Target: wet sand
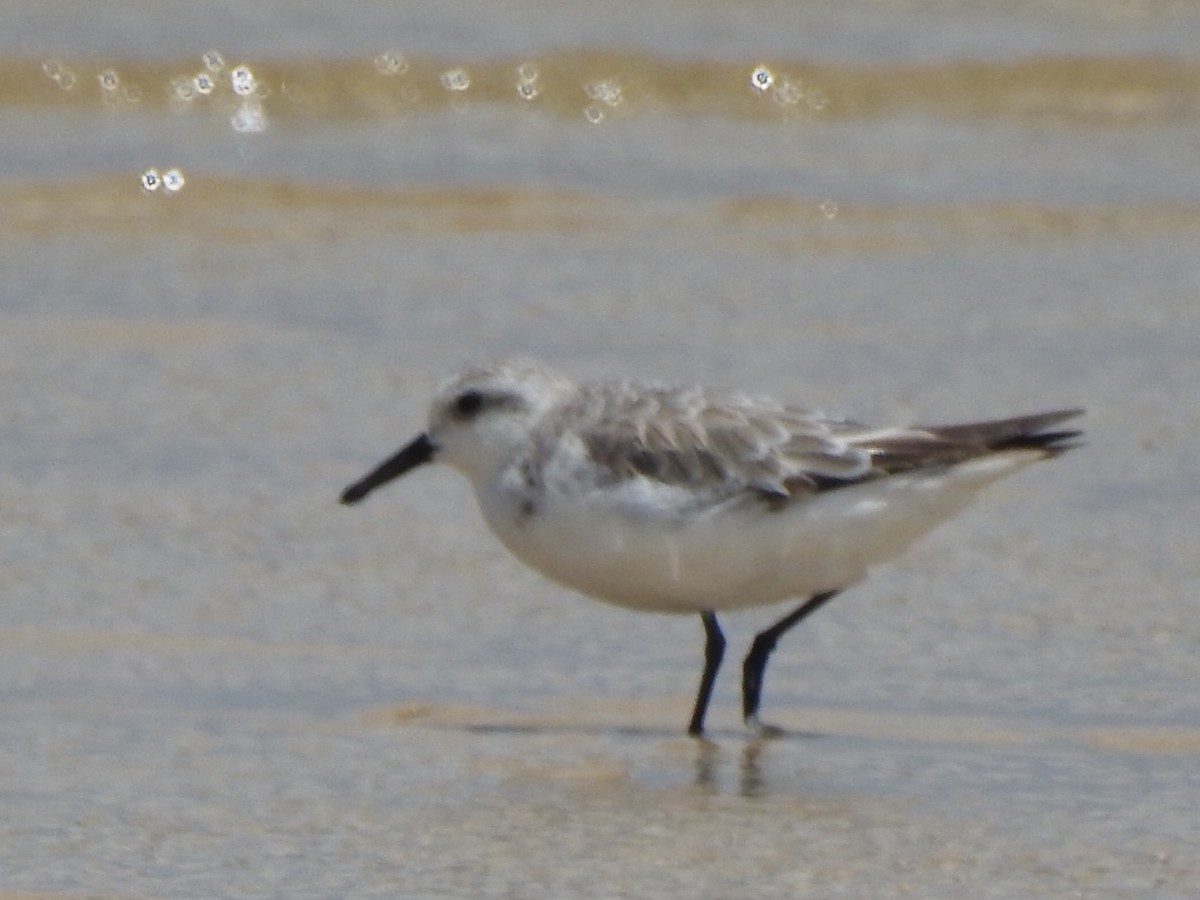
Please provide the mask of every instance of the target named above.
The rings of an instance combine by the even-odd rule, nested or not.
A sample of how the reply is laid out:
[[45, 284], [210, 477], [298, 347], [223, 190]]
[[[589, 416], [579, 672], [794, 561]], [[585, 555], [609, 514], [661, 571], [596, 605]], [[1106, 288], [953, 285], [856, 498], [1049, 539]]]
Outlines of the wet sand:
[[[561, 50], [575, 13], [517, 5], [538, 22], [523, 45], [507, 17], [489, 29], [453, 18], [380, 35], [374, 5], [344, 29], [311, 30], [276, 11], [277, 35], [246, 20], [192, 54], [157, 17], [122, 43], [106, 22], [78, 18], [52, 41], [53, 4], [12, 21], [20, 46], [0, 45], [0, 112], [8, 139], [0, 167], [0, 898], [260, 896], [849, 897], [1190, 897], [1200, 880], [1197, 565], [1200, 195], [1194, 183], [1196, 18], [1169, 4], [1051, 10], [1018, 14], [914, 3], [905, 11], [813, 6], [790, 51], [771, 22], [741, 17], [720, 53], [696, 37], [729, 15], [699, 3], [680, 32], [649, 11], [640, 34], [595, 32], [586, 53]], [[465, 360], [525, 351], [582, 376], [628, 374], [760, 391], [868, 419], [941, 420], [1086, 405], [1087, 446], [996, 486], [967, 513], [789, 635], [772, 658], [762, 711], [786, 736], [760, 741], [741, 730], [733, 663], [717, 682], [707, 742], [683, 736], [702, 653], [699, 622], [612, 610], [551, 586], [509, 558], [482, 526], [466, 485], [449, 472], [421, 471], [352, 511], [337, 504], [339, 490], [420, 428], [430, 388]], [[234, 133], [229, 94], [180, 110], [166, 88], [211, 45], [254, 64], [266, 89], [264, 132]], [[757, 92], [747, 81], [757, 64], [825, 93], [825, 105]], [[535, 61], [547, 86], [543, 109], [507, 94], [517, 63]], [[778, 610], [728, 616], [731, 661]], [[178, 195], [142, 193], [137, 179], [150, 166], [187, 173]], [[406, 51], [417, 97], [374, 65], [389, 46]], [[138, 101], [106, 101], [96, 79], [108, 67], [141, 90]], [[473, 72], [473, 88], [452, 96], [439, 77], [454, 65]], [[78, 85], [66, 91], [41, 69], [49, 59], [72, 68]]]

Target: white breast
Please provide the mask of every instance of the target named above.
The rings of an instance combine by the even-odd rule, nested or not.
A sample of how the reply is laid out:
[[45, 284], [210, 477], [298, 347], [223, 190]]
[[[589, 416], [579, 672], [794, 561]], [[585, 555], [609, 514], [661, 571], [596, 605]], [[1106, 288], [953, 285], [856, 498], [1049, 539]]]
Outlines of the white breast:
[[482, 512], [493, 532], [518, 558], [556, 582], [600, 600], [633, 609], [686, 613], [761, 605], [846, 587], [863, 578], [869, 567], [896, 556], [927, 531], [964, 508], [979, 489], [1039, 458], [1041, 454], [1016, 451], [981, 458], [953, 467], [889, 477], [821, 493], [775, 510], [751, 495], [694, 513], [680, 512], [688, 498], [683, 489], [640, 481], [584, 494], [544, 494], [531, 506], [494, 484], [476, 492]]

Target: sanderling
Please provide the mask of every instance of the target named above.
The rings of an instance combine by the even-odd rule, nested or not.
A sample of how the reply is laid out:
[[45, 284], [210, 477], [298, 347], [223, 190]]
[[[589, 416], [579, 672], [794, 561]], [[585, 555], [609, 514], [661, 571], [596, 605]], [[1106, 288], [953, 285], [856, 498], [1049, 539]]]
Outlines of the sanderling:
[[414, 467], [437, 460], [456, 468], [471, 481], [484, 518], [497, 537], [517, 558], [560, 584], [605, 602], [636, 610], [700, 614], [706, 636], [703, 671], [688, 730], [699, 736], [725, 644], [716, 612], [805, 597], [800, 606], [755, 637], [743, 666], [743, 716], [749, 728], [764, 730], [757, 717], [766, 660], [783, 634], [847, 587], [861, 580], [870, 566], [893, 558], [934, 526], [962, 510], [981, 488], [1032, 463], [1068, 450], [1080, 432], [1053, 428], [1083, 410], [1069, 409], [952, 426], [870, 426], [736, 393], [626, 381], [578, 384], [529, 359], [510, 359], [467, 370], [444, 385], [432, 402], [427, 430], [342, 493], [341, 502], [351, 504]]

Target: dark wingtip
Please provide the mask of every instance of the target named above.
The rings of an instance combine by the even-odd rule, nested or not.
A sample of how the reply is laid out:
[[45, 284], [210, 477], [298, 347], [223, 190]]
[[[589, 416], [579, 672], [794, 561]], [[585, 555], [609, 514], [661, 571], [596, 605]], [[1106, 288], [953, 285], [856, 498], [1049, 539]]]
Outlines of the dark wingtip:
[[1076, 439], [1082, 435], [1082, 430], [1068, 429], [1048, 430], [1060, 423], [1083, 414], [1083, 408], [1071, 408], [1043, 413], [950, 426], [939, 426], [927, 429], [937, 437], [957, 443], [972, 444], [990, 451], [1025, 449], [1040, 449], [1051, 455], [1056, 455], [1081, 444]]
[[1043, 430], [1050, 426], [1083, 414], [1083, 408], [1075, 408], [1029, 417], [1026, 429], [1001, 439], [993, 445], [993, 449], [1039, 449], [1045, 452], [1049, 458], [1083, 445], [1080, 439], [1084, 432], [1078, 429], [1060, 430]]
[[1083, 446], [1083, 441], [1075, 439], [1082, 436], [1083, 432], [1079, 430], [1046, 432], [1024, 436], [1016, 439], [998, 444], [994, 449], [1019, 449], [1024, 448], [1041, 450], [1049, 457], [1054, 457], [1073, 449]]

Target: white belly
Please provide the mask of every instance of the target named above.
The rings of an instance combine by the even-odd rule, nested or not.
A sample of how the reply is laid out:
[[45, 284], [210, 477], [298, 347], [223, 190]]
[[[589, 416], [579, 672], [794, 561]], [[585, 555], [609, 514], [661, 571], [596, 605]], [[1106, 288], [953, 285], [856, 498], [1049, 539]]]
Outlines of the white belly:
[[670, 497], [636, 496], [615, 492], [543, 497], [531, 514], [523, 514], [511, 496], [480, 491], [481, 508], [491, 529], [517, 557], [556, 582], [606, 602], [635, 609], [683, 613], [761, 605], [846, 587], [865, 577], [868, 567], [896, 556], [933, 527], [961, 510], [981, 487], [1022, 467], [1040, 455], [1016, 452], [983, 458], [947, 470], [906, 474], [827, 491], [774, 511], [756, 498], [741, 499], [690, 516], [670, 513]]

